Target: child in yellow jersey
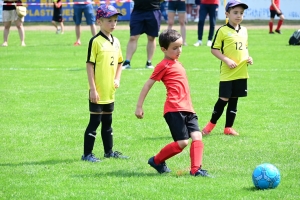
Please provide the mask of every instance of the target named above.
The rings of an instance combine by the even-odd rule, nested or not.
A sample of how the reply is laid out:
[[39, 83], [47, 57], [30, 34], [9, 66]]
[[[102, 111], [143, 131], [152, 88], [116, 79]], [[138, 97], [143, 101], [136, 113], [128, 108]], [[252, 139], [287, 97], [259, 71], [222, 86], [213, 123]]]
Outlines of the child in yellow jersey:
[[127, 156], [123, 156], [120, 152], [112, 150], [113, 146], [113, 131], [111, 126], [112, 122], [112, 113], [114, 109], [115, 92], [119, 85], [122, 69], [122, 65], [123, 59], [119, 40], [111, 34], [116, 27], [118, 15], [123, 15], [117, 11], [116, 8], [110, 5], [101, 5], [97, 10], [96, 20], [100, 27], [100, 32], [91, 38], [88, 47], [87, 59], [86, 63], [89, 86], [89, 100], [90, 120], [84, 135], [84, 155], [82, 156], [82, 160], [93, 162], [98, 162], [101, 160], [92, 153], [96, 136], [96, 131], [101, 122], [101, 135], [104, 148], [104, 158], [128, 158]]
[[226, 6], [226, 15], [229, 20], [227, 24], [218, 29], [212, 44], [211, 51], [214, 56], [221, 60], [219, 91], [219, 98], [215, 104], [211, 119], [202, 131], [203, 136], [209, 134], [213, 129], [221, 116], [226, 105], [227, 105], [226, 116], [226, 121], [224, 130], [224, 134], [237, 136], [239, 134], [232, 128], [237, 111], [238, 98], [247, 96], [247, 79], [249, 78], [248, 73], [248, 64], [253, 64], [253, 59], [249, 56], [248, 49], [248, 38], [247, 29], [240, 25], [243, 19], [244, 10], [248, 8], [246, 4], [236, 0], [229, 0]]

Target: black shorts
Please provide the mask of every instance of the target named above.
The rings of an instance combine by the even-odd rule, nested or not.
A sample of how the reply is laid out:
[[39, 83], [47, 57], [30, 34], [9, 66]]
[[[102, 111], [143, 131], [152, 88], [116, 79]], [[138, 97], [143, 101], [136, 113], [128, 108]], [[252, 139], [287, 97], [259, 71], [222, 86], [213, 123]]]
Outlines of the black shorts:
[[109, 104], [96, 104], [89, 101], [89, 111], [91, 112], [95, 112], [99, 113], [104, 112], [113, 112], [114, 110], [114, 102]]
[[182, 140], [186, 140], [190, 138], [190, 133], [198, 131], [200, 131], [198, 123], [198, 118], [196, 114], [195, 113], [187, 112], [169, 112], [164, 115], [165, 120], [167, 123], [169, 127], [172, 137], [174, 141]]
[[224, 81], [220, 81], [219, 86], [219, 97], [229, 98], [234, 97], [246, 97], [247, 95], [247, 79], [236, 79], [238, 80]]
[[[276, 12], [278, 11], [274, 10], [270, 10], [270, 18], [275, 18], [275, 15], [279, 17], [280, 15], [281, 14]], [[281, 13], [281, 10], [280, 11]]]

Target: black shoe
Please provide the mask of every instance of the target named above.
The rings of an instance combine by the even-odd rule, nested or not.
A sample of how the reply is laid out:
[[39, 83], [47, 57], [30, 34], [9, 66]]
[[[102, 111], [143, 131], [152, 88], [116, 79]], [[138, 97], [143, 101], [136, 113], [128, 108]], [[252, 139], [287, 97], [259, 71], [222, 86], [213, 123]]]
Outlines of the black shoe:
[[146, 64], [145, 68], [149, 69], [153, 69], [154, 67], [151, 62], [147, 61]]
[[157, 165], [156, 163], [155, 165], [154, 158], [155, 157], [151, 157], [148, 161], [148, 164], [152, 167], [157, 170], [157, 172], [161, 174], [164, 173], [168, 173], [172, 171], [167, 167], [167, 166], [165, 162], [161, 163]]
[[198, 172], [197, 170], [195, 174], [192, 174], [190, 171], [190, 175], [195, 176], [212, 177], [208, 174], [207, 170], [204, 170], [200, 168], [199, 167]]
[[278, 33], [278, 34], [282, 34], [280, 30], [276, 30], [274, 31]]
[[115, 152], [104, 154], [104, 157], [107, 158], [115, 158], [126, 159], [130, 158], [128, 156], [124, 156], [121, 152], [115, 151]]
[[273, 32], [269, 32], [269, 34], [276, 34]]

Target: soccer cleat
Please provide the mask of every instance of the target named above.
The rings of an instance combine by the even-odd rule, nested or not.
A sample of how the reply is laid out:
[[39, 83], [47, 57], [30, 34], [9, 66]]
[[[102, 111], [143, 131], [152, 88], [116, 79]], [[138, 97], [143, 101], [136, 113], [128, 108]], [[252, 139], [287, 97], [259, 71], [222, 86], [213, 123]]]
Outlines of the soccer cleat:
[[234, 129], [230, 127], [226, 127], [224, 130], [224, 134], [226, 135], [230, 135], [237, 136], [240, 134], [234, 130]]
[[156, 163], [155, 165], [154, 158], [155, 157], [151, 157], [148, 161], [148, 164], [152, 167], [157, 170], [157, 172], [161, 174], [164, 173], [168, 173], [172, 171], [167, 167], [167, 166], [165, 162], [161, 163], [157, 165]]
[[7, 41], [6, 43], [5, 41], [2, 45], [2, 47], [7, 47], [8, 45]]
[[92, 152], [91, 154], [86, 155], [88, 156], [82, 155], [81, 160], [85, 161], [94, 162], [100, 162], [100, 159], [96, 157], [95, 156]]
[[155, 67], [151, 65], [153, 64], [152, 63], [147, 61], [146, 64], [145, 68], [149, 69], [153, 69]]
[[210, 122], [208, 122], [206, 126], [202, 129], [202, 135], [206, 135], [210, 134], [210, 133], [214, 128], [216, 124], [214, 124]]
[[212, 45], [212, 41], [210, 40], [207, 41], [207, 46], [211, 47]]
[[124, 159], [128, 159], [129, 157], [122, 154], [121, 152], [115, 151], [115, 152], [104, 154], [104, 157], [107, 158], [117, 158]]
[[207, 170], [204, 170], [200, 168], [195, 172], [197, 173], [193, 174], [192, 173], [190, 170], [190, 175], [193, 176], [199, 176], [208, 177], [212, 177], [208, 174]]
[[269, 32], [269, 34], [274, 34], [273, 30], [272, 32]]
[[125, 69], [130, 69], [131, 67], [129, 62], [128, 64], [124, 64], [122, 67], [123, 71]]
[[196, 47], [201, 46], [202, 45], [202, 41], [200, 40], [199, 40], [193, 45]]
[[281, 34], [282, 34], [280, 30], [275, 30], [276, 33]]

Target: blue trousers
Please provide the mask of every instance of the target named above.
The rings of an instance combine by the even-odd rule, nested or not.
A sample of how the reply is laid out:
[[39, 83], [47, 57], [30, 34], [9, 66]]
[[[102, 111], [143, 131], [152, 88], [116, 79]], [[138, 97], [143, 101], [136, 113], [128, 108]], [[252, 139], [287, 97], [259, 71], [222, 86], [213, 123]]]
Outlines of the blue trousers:
[[210, 24], [208, 40], [212, 40], [214, 35], [215, 26], [216, 22], [218, 8], [218, 4], [202, 4], [200, 5], [199, 14], [198, 31], [198, 40], [202, 40], [204, 25], [207, 14], [209, 15], [209, 20]]

